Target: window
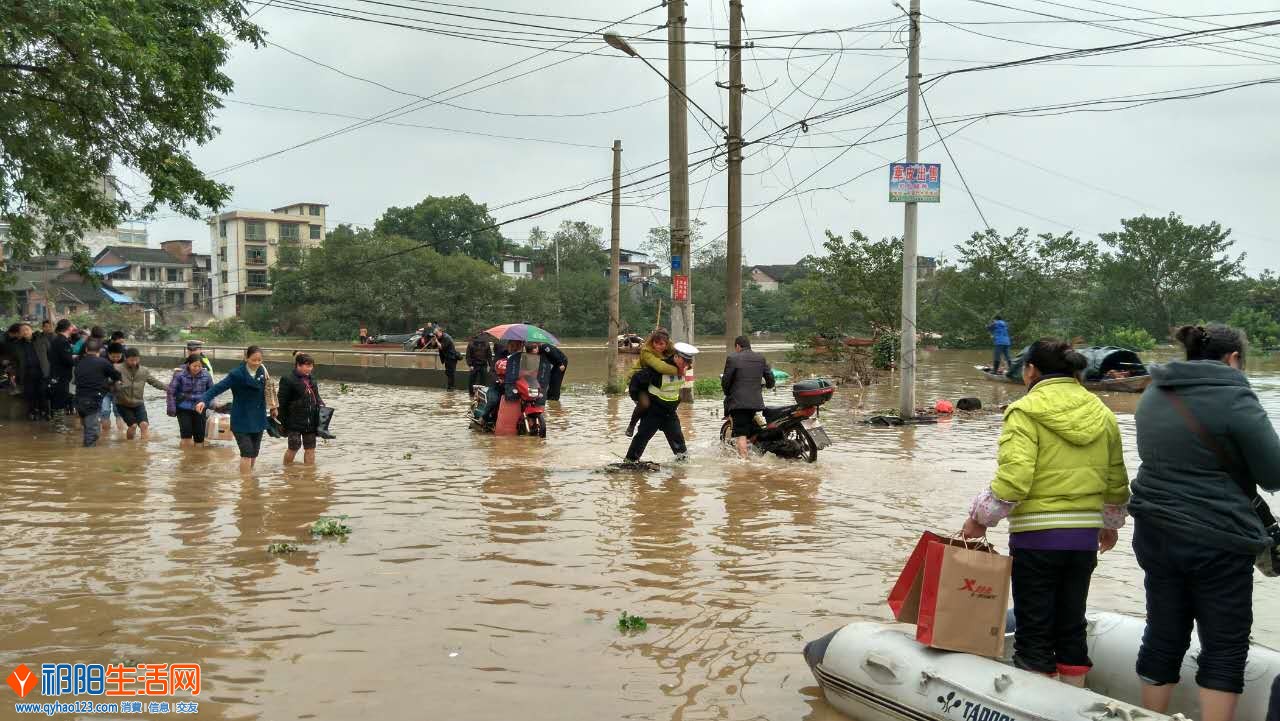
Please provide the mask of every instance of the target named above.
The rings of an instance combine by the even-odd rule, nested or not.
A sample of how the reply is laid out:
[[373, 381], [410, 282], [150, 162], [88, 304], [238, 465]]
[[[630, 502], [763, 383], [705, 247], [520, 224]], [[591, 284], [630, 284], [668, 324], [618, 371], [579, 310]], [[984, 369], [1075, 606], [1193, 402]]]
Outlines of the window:
[[168, 268], [170, 269], [166, 269], [167, 282], [182, 282], [184, 278], [182, 269]]
[[251, 288], [267, 288], [267, 272], [263, 270], [251, 270], [247, 272], [247, 285]]
[[219, 221], [219, 236], [225, 239], [226, 235], [227, 222], [225, 221]]
[[228, 274], [225, 270], [221, 272], [220, 286], [226, 286], [228, 282]]
[[245, 251], [246, 257], [246, 263], [250, 265], [265, 265], [267, 262], [267, 255], [266, 248], [260, 247], [246, 247]]
[[266, 224], [262, 221], [246, 221], [245, 226], [246, 236], [246, 240], [259, 242], [266, 241]]
[[310, 236], [309, 236], [311, 240], [321, 240], [321, 226], [315, 225], [310, 225], [309, 228]]
[[218, 256], [221, 264], [225, 265], [227, 261], [226, 248], [220, 248]]
[[321, 210], [320, 206], [316, 205], [309, 205], [309, 214], [313, 216], [318, 216], [321, 214]]
[[279, 237], [281, 241], [298, 241], [300, 238], [299, 225], [291, 223], [279, 223]]
[[128, 266], [110, 274], [109, 277], [114, 280], [131, 280], [131, 270]]
[[145, 270], [146, 280], [153, 282], [159, 281], [160, 277], [158, 268], [152, 267], [147, 267]]

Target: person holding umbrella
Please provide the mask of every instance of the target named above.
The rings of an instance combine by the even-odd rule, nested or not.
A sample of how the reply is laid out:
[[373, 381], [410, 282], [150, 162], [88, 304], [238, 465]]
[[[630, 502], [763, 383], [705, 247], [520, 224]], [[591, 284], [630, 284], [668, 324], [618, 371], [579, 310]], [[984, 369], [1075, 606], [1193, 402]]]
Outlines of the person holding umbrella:
[[[525, 323], [502, 324], [488, 329], [484, 333], [496, 340], [498, 346], [505, 346], [507, 362], [507, 374], [511, 375], [513, 363], [518, 370], [524, 352], [540, 349], [543, 344], [559, 345], [558, 339], [548, 332], [536, 326]], [[499, 408], [498, 421], [494, 429], [495, 435], [516, 435], [520, 413], [520, 403], [505, 396]], [[547, 381], [547, 375], [541, 372], [539, 379], [544, 388]], [[549, 364], [543, 359], [539, 359], [545, 363], [549, 372]]]

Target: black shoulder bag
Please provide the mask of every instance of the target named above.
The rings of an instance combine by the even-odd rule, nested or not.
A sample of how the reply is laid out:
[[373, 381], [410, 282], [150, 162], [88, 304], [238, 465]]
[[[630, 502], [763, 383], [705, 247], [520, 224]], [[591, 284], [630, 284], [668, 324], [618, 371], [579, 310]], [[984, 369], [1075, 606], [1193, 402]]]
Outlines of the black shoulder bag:
[[1223, 468], [1232, 478], [1249, 500], [1253, 509], [1271, 540], [1271, 546], [1258, 555], [1255, 565], [1262, 574], [1268, 577], [1280, 577], [1280, 526], [1266, 503], [1261, 497], [1252, 481], [1236, 472], [1236, 466], [1230, 456], [1190, 411], [1183, 400], [1170, 387], [1159, 387], [1176, 412], [1181, 416], [1188, 427], [1214, 452]]

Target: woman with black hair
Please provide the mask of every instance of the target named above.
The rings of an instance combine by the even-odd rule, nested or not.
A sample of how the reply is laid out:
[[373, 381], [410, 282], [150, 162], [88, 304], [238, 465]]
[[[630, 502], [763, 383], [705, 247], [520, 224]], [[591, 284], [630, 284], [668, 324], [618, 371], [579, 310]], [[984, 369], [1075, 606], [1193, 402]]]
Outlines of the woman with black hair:
[[298, 353], [294, 355], [295, 371], [280, 378], [278, 396], [279, 420], [288, 436], [288, 446], [283, 459], [284, 465], [292, 465], [299, 449], [304, 451], [304, 465], [314, 465], [321, 408], [324, 404], [314, 377], [314, 359], [307, 353]]
[[1022, 376], [1029, 393], [1006, 408], [995, 480], [973, 502], [962, 534], [970, 539], [985, 536], [987, 528], [1008, 517], [1015, 622], [1014, 663], [1019, 668], [1054, 677], [1081, 688], [1092, 665], [1088, 652], [1085, 613], [1089, 588], [1098, 553], [1112, 549], [1125, 519], [1129, 490], [1116, 416], [1077, 380], [1087, 365], [1086, 359], [1063, 341], [1043, 338], [1029, 347]]
[[1143, 683], [1143, 706], [1162, 713], [1168, 708], [1195, 624], [1201, 643], [1196, 681], [1200, 688], [1201, 721], [1232, 721], [1243, 686], [1251, 626], [1254, 559], [1272, 544], [1251, 504], [1258, 487], [1271, 491], [1280, 490], [1280, 439], [1243, 372], [1247, 341], [1242, 331], [1221, 325], [1181, 327], [1174, 336], [1186, 348], [1186, 360], [1151, 367], [1152, 384], [1145, 392], [1136, 411], [1137, 445], [1142, 462], [1133, 486], [1134, 552], [1145, 573], [1147, 622], [1136, 670]]

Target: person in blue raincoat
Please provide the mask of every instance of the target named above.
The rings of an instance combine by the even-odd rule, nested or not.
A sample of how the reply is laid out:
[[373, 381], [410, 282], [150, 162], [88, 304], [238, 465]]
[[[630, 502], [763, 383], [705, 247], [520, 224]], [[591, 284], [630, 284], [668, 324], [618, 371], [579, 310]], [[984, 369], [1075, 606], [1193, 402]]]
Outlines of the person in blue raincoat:
[[1007, 324], [1000, 315], [996, 315], [994, 319], [987, 327], [988, 332], [992, 334], [994, 348], [991, 372], [997, 374], [1000, 370], [1000, 361], [1002, 357], [1005, 361], [1006, 372], [1012, 365], [1010, 354], [1011, 340]]
[[[253, 468], [260, 451], [263, 432], [267, 425], [267, 374], [263, 364], [263, 352], [258, 346], [249, 346], [246, 351], [244, 362], [206, 392], [195, 410], [199, 415], [219, 395], [230, 389], [233, 397], [230, 425], [240, 451], [240, 469], [242, 474], [248, 474]], [[272, 414], [277, 412], [273, 407]]]

